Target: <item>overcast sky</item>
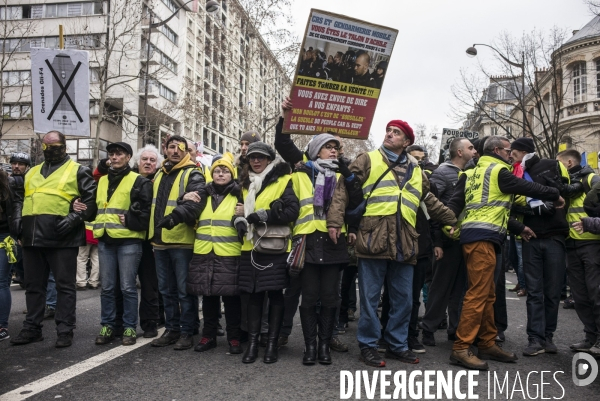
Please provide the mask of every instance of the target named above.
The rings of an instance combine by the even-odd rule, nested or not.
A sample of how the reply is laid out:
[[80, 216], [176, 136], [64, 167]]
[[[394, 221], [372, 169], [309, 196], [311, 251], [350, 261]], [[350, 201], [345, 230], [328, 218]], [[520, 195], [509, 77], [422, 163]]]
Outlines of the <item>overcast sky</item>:
[[[467, 57], [464, 50], [474, 43], [490, 44], [504, 31], [510, 32], [514, 37], [535, 29], [547, 31], [554, 26], [573, 30], [581, 28], [594, 17], [583, 0], [507, 0], [501, 1], [479, 0], [321, 0], [295, 0], [292, 9], [295, 20], [295, 29], [299, 37], [303, 36], [310, 8], [320, 9], [398, 29], [399, 33], [394, 49], [371, 130], [381, 143], [387, 122], [392, 119], [401, 119], [406, 121], [414, 128], [417, 123], [424, 123], [430, 127], [437, 126], [440, 133], [443, 128], [456, 128], [450, 116], [451, 86], [458, 80], [460, 68], [477, 69], [477, 60]], [[491, 49], [481, 48], [477, 57], [483, 62], [494, 63]]]

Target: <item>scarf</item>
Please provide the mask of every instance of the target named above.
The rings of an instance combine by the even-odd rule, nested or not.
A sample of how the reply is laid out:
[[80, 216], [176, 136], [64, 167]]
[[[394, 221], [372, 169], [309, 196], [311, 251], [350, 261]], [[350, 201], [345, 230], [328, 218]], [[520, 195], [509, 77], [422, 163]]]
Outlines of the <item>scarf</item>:
[[315, 213], [318, 217], [325, 217], [327, 211], [331, 203], [336, 184], [336, 172], [339, 167], [330, 160], [317, 159], [316, 161], [307, 162], [306, 165], [317, 171], [318, 173], [314, 186], [313, 205]]
[[402, 164], [406, 162], [407, 157], [405, 152], [403, 151], [401, 155], [399, 155], [386, 148], [386, 147], [382, 145], [381, 149], [383, 149], [384, 154], [385, 154], [389, 161], [393, 163], [398, 162], [396, 163]]
[[[246, 218], [255, 211], [255, 207], [256, 197], [258, 193], [261, 189], [265, 178], [273, 169], [277, 165], [281, 161], [277, 158], [267, 166], [264, 171], [258, 174], [251, 171], [249, 172], [249, 176], [250, 184], [248, 190], [247, 196], [244, 200], [244, 214]], [[247, 239], [251, 240], [253, 236], [253, 225], [250, 225], [248, 229], [247, 235]]]
[[224, 198], [235, 190], [238, 185], [234, 179], [228, 183], [223, 185], [216, 184], [214, 181], [207, 185], [206, 184], [206, 189], [207, 193], [211, 196], [212, 200], [212, 204], [213, 212], [216, 210]]
[[131, 171], [131, 167], [127, 163], [123, 168], [116, 170], [118, 169], [109, 168], [107, 177], [109, 183], [107, 193], [107, 200], [111, 199], [112, 195], [117, 188], [124, 177]]

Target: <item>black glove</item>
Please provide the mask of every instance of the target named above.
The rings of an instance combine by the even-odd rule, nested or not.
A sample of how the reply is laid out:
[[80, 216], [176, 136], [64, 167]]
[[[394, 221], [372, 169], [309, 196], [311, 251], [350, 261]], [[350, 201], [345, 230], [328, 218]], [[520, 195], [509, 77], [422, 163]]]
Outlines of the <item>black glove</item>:
[[246, 219], [249, 225], [250, 224], [255, 224], [259, 222], [260, 220], [260, 219], [257, 213], [251, 213]]
[[142, 211], [141, 212], [141, 207], [140, 203], [136, 201], [131, 204], [130, 207], [129, 211], [133, 214], [138, 216], [141, 215]]
[[248, 224], [247, 220], [243, 217], [239, 216], [240, 217], [234, 217], [234, 225], [237, 231], [238, 236], [238, 240], [243, 244], [244, 240], [244, 237], [248, 230]]
[[282, 200], [278, 199], [277, 199], [270, 204], [270, 209], [274, 216], [277, 220], [281, 220], [281, 217], [283, 213], [283, 208], [284, 204]]
[[353, 173], [350, 170], [343, 160], [335, 160], [332, 162], [338, 166], [338, 168], [339, 172], [346, 178], [347, 178], [351, 177]]
[[65, 235], [81, 224], [82, 221], [81, 216], [75, 213], [70, 213], [58, 222], [56, 227], [56, 231], [59, 237], [61, 237]]
[[268, 212], [263, 209], [261, 209], [256, 212], [249, 215], [246, 219], [247, 220], [249, 224], [255, 224], [259, 222], [266, 222], [268, 218]]
[[178, 224], [175, 220], [173, 214], [169, 214], [161, 219], [157, 225], [156, 228], [167, 228], [165, 229], [170, 230], [172, 229]]

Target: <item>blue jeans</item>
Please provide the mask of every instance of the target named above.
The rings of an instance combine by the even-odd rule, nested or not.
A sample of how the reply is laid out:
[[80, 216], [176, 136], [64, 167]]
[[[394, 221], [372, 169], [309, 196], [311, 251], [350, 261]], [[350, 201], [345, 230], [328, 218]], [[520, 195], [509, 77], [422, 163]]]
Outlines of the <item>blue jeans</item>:
[[566, 249], [563, 236], [543, 239], [533, 239], [523, 244], [523, 250], [524, 270], [527, 287], [527, 332], [529, 340], [536, 339], [542, 342], [547, 338], [551, 338], [556, 330], [560, 300], [560, 296], [566, 268]]
[[[10, 289], [11, 279], [11, 266], [8, 262], [8, 259], [6, 249], [0, 249], [0, 327], [8, 328], [8, 319], [10, 314], [12, 298]], [[8, 236], [7, 232], [0, 234], [0, 242], [4, 240]]]
[[358, 258], [358, 267], [359, 289], [361, 311], [358, 324], [357, 337], [360, 348], [375, 348], [381, 335], [380, 324], [377, 314], [377, 309], [384, 280], [387, 280], [390, 306], [389, 318], [384, 335], [390, 349], [395, 352], [401, 352], [408, 349], [407, 340], [413, 301], [412, 296], [412, 286], [414, 266], [399, 262], [388, 260], [368, 259]]
[[54, 276], [52, 272], [53, 271], [50, 271], [48, 279], [46, 298], [46, 305], [52, 309], [56, 309], [57, 299], [57, 295], [56, 284]]
[[186, 290], [186, 284], [188, 272], [188, 267], [193, 255], [193, 249], [155, 249], [154, 251], [159, 290], [163, 298], [165, 313], [166, 317], [165, 322], [165, 329], [173, 331], [180, 331], [184, 334], [192, 335], [194, 330], [197, 326], [198, 310], [197, 306], [198, 304], [197, 297], [188, 294]]
[[129, 328], [136, 329], [138, 320], [138, 296], [136, 284], [136, 279], [138, 267], [142, 252], [142, 246], [141, 242], [127, 245], [119, 245], [109, 244], [99, 241], [98, 246], [98, 253], [100, 269], [100, 279], [102, 284], [101, 299], [101, 324], [109, 326], [114, 329], [116, 316], [116, 303], [115, 288], [117, 281], [120, 281], [120, 288], [123, 295], [123, 325], [125, 329]]

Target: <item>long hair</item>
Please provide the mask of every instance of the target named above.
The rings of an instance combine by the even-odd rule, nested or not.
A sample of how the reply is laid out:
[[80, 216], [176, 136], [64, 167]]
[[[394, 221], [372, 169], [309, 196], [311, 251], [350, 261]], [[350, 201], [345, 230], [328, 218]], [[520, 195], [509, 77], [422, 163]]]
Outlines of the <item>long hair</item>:
[[8, 177], [7, 173], [2, 169], [0, 169], [0, 200], [5, 200], [9, 198], [10, 192]]

